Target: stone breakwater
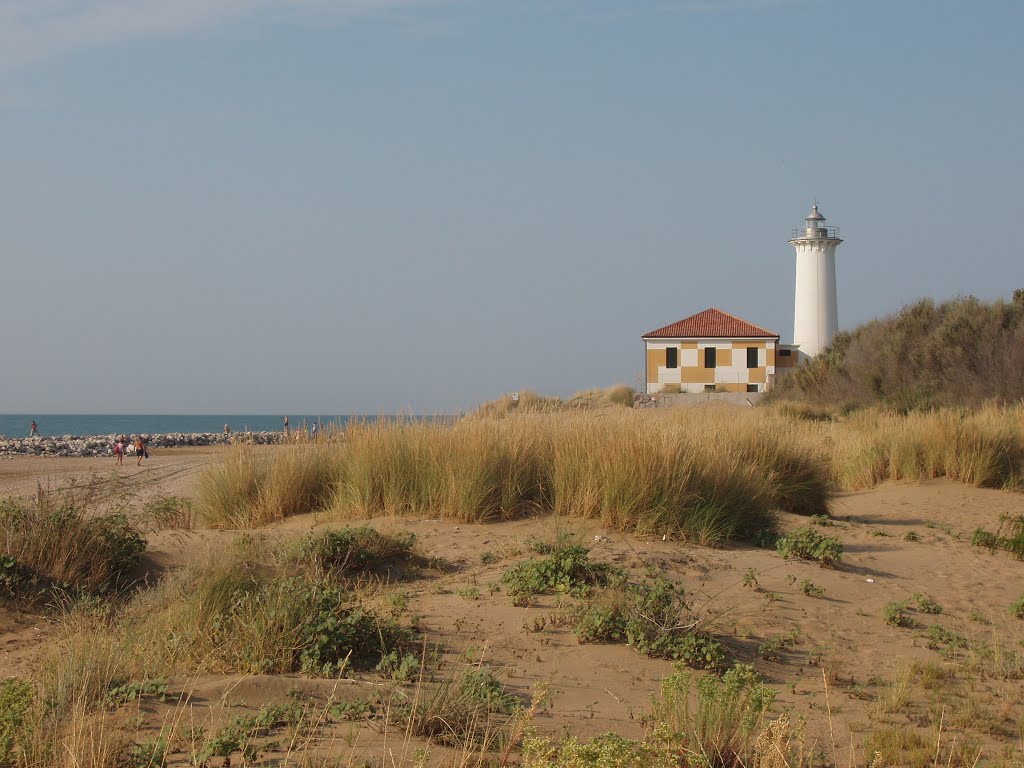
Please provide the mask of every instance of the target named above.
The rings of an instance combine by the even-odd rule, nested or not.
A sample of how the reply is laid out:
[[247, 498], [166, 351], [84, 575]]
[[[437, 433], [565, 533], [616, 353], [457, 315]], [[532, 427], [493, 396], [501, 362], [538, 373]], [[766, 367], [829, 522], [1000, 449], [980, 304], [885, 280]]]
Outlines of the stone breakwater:
[[[75, 457], [114, 456], [114, 445], [119, 435], [95, 436], [65, 436], [18, 438], [0, 438], [0, 457], [6, 457], [22, 455]], [[285, 436], [279, 432], [249, 432], [226, 435], [216, 433], [190, 433], [142, 434], [150, 450], [154, 449], [175, 447], [225, 445], [239, 443], [267, 445], [283, 442]], [[129, 447], [136, 435], [129, 435]]]

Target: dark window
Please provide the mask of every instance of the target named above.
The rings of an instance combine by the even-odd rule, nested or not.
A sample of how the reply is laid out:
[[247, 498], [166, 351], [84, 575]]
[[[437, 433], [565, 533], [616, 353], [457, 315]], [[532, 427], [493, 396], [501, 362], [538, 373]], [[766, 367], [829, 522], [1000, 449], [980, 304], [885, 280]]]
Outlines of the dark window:
[[759, 384], [750, 384], [748, 383], [745, 390], [749, 393], [755, 393], [759, 391]]
[[758, 367], [758, 348], [747, 348], [747, 365], [748, 369]]
[[704, 391], [707, 393], [712, 393], [716, 391], [716, 385], [712, 384], [708, 384], [704, 385]]
[[678, 368], [678, 351], [675, 347], [666, 349], [666, 367], [671, 369]]
[[716, 368], [716, 348], [713, 347], [709, 347], [704, 349], [704, 368]]
[[791, 350], [787, 349], [782, 349], [780, 350], [779, 351], [779, 355], [782, 356], [787, 356], [785, 357], [791, 356]]

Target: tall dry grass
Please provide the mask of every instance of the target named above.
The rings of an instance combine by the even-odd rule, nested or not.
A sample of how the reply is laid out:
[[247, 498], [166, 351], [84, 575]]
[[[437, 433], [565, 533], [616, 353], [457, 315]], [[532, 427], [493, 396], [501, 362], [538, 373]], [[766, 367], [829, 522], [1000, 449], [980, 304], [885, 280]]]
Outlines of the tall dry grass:
[[835, 434], [832, 459], [837, 486], [852, 490], [871, 487], [885, 480], [921, 480], [944, 477], [976, 486], [1009, 490], [1024, 490], [1024, 406], [1002, 407], [990, 406], [976, 411], [945, 409], [904, 415], [878, 410], [858, 412], [831, 427]]
[[862, 411], [834, 421], [805, 418], [785, 405], [761, 409], [707, 409], [522, 412], [497, 418], [475, 417], [452, 423], [418, 422], [358, 424], [349, 428], [341, 439], [308, 446], [264, 450], [235, 449], [223, 466], [211, 470], [201, 483], [200, 506], [209, 522], [227, 527], [253, 527], [307, 511], [328, 510], [341, 517], [371, 517], [379, 515], [434, 515], [466, 522], [507, 519], [541, 511], [600, 521], [602, 525], [624, 531], [676, 533], [709, 543], [748, 535], [771, 526], [774, 509], [807, 515], [825, 513], [834, 490], [867, 488], [887, 480], [917, 480], [944, 477], [979, 486], [1018, 490], [1024, 489], [1024, 406], [974, 411], [944, 410], [904, 415], [883, 411]]
[[32, 504], [0, 500], [0, 556], [10, 557], [34, 584], [31, 590], [34, 594], [54, 590], [70, 592], [101, 593], [126, 586], [145, 549], [145, 541], [122, 514], [93, 514], [70, 499], [56, 502], [41, 494]]
[[414, 514], [477, 522], [547, 512], [592, 519], [619, 530], [681, 534], [709, 543], [749, 534], [772, 525], [774, 508], [807, 514], [827, 512], [830, 490], [830, 470], [806, 424], [734, 410], [727, 419], [718, 413], [702, 410], [655, 414], [624, 409], [598, 412], [519, 413], [510, 418], [472, 418], [453, 423], [419, 422], [358, 424], [351, 427], [342, 440], [297, 449], [285, 448], [253, 455], [236, 448], [224, 465], [211, 470], [201, 482], [200, 507], [209, 522], [229, 527], [252, 527], [292, 514], [327, 508], [340, 517]]

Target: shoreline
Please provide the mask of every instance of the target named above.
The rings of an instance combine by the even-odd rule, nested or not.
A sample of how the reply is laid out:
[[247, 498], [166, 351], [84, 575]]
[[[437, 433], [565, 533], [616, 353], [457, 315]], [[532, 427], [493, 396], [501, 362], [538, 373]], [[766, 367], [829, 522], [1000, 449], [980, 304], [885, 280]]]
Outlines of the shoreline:
[[[0, 457], [31, 456], [76, 457], [114, 456], [113, 446], [119, 434], [85, 436], [68, 435], [60, 436], [13, 438], [0, 438]], [[226, 436], [218, 433], [140, 433], [149, 448], [164, 448], [218, 446], [225, 446], [239, 443], [261, 445], [279, 444], [285, 441], [284, 432], [237, 432]], [[135, 438], [137, 434], [129, 434], [128, 439]]]

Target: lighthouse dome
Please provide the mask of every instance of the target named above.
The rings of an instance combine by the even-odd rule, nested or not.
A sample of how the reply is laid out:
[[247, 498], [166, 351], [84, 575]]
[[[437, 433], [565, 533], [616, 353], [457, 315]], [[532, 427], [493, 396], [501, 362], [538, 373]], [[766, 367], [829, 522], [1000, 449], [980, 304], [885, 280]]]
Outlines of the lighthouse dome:
[[818, 211], [817, 203], [813, 204], [811, 213], [804, 219], [807, 221], [824, 221], [825, 217]]

